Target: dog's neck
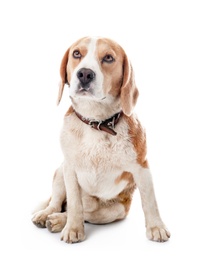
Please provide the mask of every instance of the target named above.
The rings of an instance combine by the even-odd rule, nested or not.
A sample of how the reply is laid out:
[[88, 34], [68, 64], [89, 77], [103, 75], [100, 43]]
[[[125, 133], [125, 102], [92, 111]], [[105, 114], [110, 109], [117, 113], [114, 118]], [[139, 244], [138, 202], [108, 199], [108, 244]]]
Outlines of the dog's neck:
[[105, 101], [97, 101], [85, 99], [81, 98], [82, 99], [72, 99], [72, 105], [75, 111], [80, 114], [84, 117], [90, 119], [99, 121], [101, 120], [103, 121], [111, 117], [115, 114], [120, 112], [121, 110], [120, 103], [118, 100], [114, 100], [111, 104]]

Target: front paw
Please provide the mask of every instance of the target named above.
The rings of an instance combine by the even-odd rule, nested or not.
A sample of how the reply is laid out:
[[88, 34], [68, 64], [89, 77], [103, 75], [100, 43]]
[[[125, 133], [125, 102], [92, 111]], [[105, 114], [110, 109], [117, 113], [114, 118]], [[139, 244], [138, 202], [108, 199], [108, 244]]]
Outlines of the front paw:
[[148, 227], [147, 226], [146, 234], [148, 239], [151, 240], [159, 242], [164, 242], [168, 241], [168, 240], [170, 237], [170, 233], [164, 225], [158, 225], [160, 226]]
[[48, 216], [46, 222], [46, 226], [50, 232], [54, 233], [62, 231], [62, 229], [63, 229], [65, 225], [67, 220], [67, 216], [66, 212], [62, 212], [64, 213], [54, 213]]
[[71, 228], [73, 227], [69, 227], [66, 225], [62, 231], [61, 240], [62, 240], [67, 243], [74, 243], [83, 241], [85, 239], [84, 226], [82, 225], [77, 227]]
[[40, 228], [44, 228], [46, 227], [46, 223], [47, 215], [45, 211], [46, 210], [42, 210], [38, 212], [34, 214], [34, 215], [32, 219], [33, 224], [37, 225], [36, 226]]

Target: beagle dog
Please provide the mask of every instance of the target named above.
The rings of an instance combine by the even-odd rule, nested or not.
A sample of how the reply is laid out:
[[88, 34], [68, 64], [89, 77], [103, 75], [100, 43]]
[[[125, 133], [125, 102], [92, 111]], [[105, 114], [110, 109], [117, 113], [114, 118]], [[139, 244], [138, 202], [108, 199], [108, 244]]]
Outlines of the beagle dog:
[[60, 69], [61, 81], [58, 97], [58, 105], [61, 100], [65, 84], [69, 85], [69, 94], [72, 104], [65, 115], [63, 127], [61, 133], [61, 146], [64, 156], [64, 161], [56, 171], [53, 180], [52, 193], [51, 197], [32, 218], [33, 223], [39, 227], [47, 227], [50, 232], [62, 232], [61, 238], [64, 242], [73, 243], [85, 240], [84, 222], [99, 224], [114, 222], [125, 218], [129, 211], [134, 190], [138, 188], [141, 196], [142, 206], [145, 215], [146, 233], [148, 239], [160, 242], [168, 241], [170, 234], [160, 216], [156, 200], [149, 166], [146, 156], [146, 136], [138, 118], [132, 113], [138, 97], [138, 90], [136, 86], [132, 67], [125, 52], [120, 45], [110, 39], [85, 37], [74, 43], [66, 52], [62, 60]]

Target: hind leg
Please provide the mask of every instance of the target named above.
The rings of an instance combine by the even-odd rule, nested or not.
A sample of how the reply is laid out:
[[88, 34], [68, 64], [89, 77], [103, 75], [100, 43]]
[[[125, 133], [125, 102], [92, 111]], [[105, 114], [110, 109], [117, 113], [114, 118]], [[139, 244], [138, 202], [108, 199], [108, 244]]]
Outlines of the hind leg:
[[97, 198], [91, 196], [85, 195], [82, 199], [84, 210], [84, 220], [91, 223], [96, 224], [104, 224], [113, 222], [119, 220], [123, 219], [126, 217], [127, 213], [126, 206], [125, 208], [124, 203], [122, 203], [118, 200], [105, 201], [105, 202]]
[[123, 205], [122, 204], [117, 202], [113, 205], [101, 208], [93, 212], [86, 212], [84, 213], [84, 217], [85, 221], [95, 224], [105, 224], [120, 220], [125, 218], [126, 217], [126, 213]]
[[63, 202], [65, 201], [66, 195], [64, 183], [62, 166], [56, 170], [53, 180], [52, 189], [52, 195], [49, 203], [47, 207], [46, 208], [35, 213], [32, 219], [32, 222], [38, 227], [42, 228], [46, 227], [46, 222], [49, 215], [56, 212], [61, 212]]

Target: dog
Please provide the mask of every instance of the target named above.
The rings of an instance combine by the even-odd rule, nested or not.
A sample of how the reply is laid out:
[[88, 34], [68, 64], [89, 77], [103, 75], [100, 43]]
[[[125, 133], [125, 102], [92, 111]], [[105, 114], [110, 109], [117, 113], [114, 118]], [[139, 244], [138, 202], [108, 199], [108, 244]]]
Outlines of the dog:
[[135, 187], [139, 189], [145, 218], [147, 239], [162, 242], [169, 240], [170, 234], [160, 216], [154, 192], [153, 184], [146, 153], [146, 139], [145, 132], [133, 110], [137, 100], [139, 93], [135, 83], [133, 69], [125, 52], [121, 46], [111, 39], [98, 37], [97, 38], [85, 37], [75, 42], [66, 52], [62, 60], [60, 69], [61, 83], [59, 87], [58, 104], [60, 103], [65, 85], [69, 85], [69, 94], [71, 101], [71, 105], [64, 117], [64, 122], [60, 137], [62, 150], [64, 155], [64, 161], [56, 171], [53, 179], [52, 196], [32, 218], [33, 223], [39, 227], [47, 227], [50, 232], [62, 232], [61, 239], [69, 244], [85, 240], [84, 222], [99, 224], [104, 224], [124, 219], [128, 215]]

